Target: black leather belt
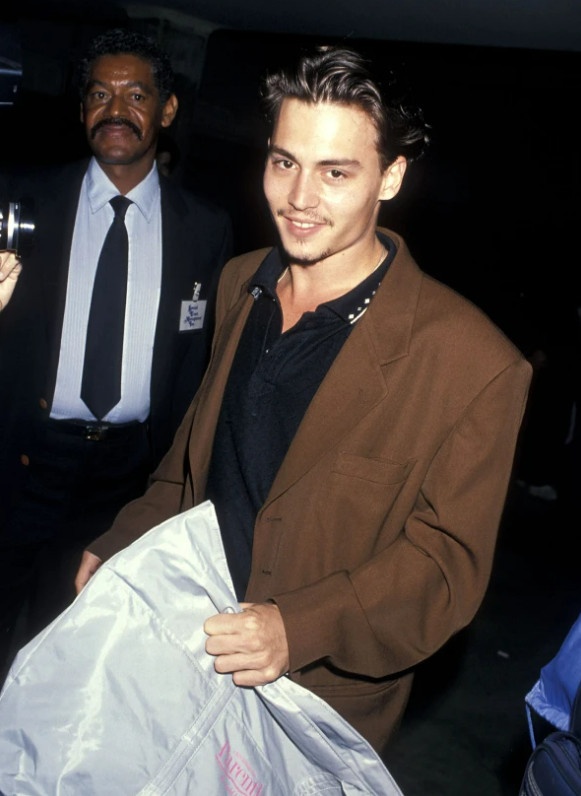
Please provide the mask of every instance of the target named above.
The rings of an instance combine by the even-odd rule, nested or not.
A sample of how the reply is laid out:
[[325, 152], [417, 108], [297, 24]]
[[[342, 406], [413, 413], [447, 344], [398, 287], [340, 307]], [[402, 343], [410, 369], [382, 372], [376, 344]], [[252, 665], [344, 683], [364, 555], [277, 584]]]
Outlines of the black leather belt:
[[134, 422], [116, 424], [108, 423], [95, 423], [73, 420], [58, 420], [51, 418], [48, 421], [49, 428], [59, 433], [63, 433], [80, 437], [86, 440], [97, 442], [122, 438], [129, 438], [143, 432], [147, 425], [136, 421]]

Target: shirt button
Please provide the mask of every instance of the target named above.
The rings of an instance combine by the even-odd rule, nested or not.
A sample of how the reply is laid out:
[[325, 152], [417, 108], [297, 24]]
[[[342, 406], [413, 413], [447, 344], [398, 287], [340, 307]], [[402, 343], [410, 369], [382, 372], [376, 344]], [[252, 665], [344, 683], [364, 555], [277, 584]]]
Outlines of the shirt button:
[[24, 466], [28, 466], [30, 464], [30, 460], [28, 456], [29, 455], [23, 454], [20, 457], [20, 461]]
[[39, 401], [40, 408], [44, 410], [48, 409], [48, 403], [45, 398], [41, 398]]

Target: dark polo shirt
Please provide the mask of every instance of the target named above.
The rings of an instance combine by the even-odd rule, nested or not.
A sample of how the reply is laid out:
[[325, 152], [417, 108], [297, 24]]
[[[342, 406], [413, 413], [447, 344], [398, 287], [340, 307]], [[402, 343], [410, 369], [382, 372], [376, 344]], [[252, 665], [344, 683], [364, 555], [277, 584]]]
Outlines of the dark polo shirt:
[[250, 573], [255, 517], [265, 501], [278, 470], [310, 402], [356, 322], [364, 313], [383, 278], [395, 253], [394, 244], [382, 234], [381, 240], [389, 254], [374, 272], [348, 293], [332, 301], [319, 305], [315, 311], [305, 313], [295, 325], [282, 334], [282, 313], [276, 293], [276, 285], [285, 268], [278, 249], [273, 249], [259, 267], [249, 286], [254, 302], [237, 350], [226, 388], [217, 427], [205, 496], [214, 503], [220, 526], [227, 559], [238, 599], [243, 601]]

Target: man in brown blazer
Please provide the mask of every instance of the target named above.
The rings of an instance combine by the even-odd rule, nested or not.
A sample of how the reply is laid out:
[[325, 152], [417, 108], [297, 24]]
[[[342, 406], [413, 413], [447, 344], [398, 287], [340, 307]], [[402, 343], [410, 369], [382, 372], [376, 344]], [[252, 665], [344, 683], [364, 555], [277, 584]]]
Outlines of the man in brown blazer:
[[273, 123], [263, 185], [281, 244], [230, 260], [220, 281], [212, 359], [203, 382], [146, 495], [123, 509], [111, 529], [86, 550], [76, 581], [80, 590], [103, 561], [160, 522], [209, 498], [214, 503], [242, 612], [207, 618], [207, 652], [215, 657], [216, 672], [231, 673], [238, 686], [262, 685], [286, 674], [330, 703], [381, 752], [400, 721], [409, 696], [414, 668], [472, 620], [486, 590], [530, 377], [530, 367], [519, 352], [477, 307], [420, 271], [399, 235], [376, 226], [380, 203], [398, 194], [408, 162], [421, 154], [429, 136], [421, 112], [383, 99], [362, 58], [350, 50], [324, 47], [302, 57], [294, 70], [271, 75], [264, 96]]

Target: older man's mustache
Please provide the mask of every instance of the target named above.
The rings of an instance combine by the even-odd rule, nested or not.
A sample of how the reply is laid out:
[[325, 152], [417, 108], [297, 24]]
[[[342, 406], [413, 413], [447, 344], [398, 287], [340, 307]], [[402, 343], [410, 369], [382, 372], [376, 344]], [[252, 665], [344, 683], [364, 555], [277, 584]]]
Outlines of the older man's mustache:
[[90, 132], [91, 139], [94, 139], [96, 134], [102, 127], [109, 126], [127, 126], [136, 136], [140, 142], [143, 138], [143, 135], [141, 131], [131, 120], [121, 117], [110, 117], [99, 120], [91, 129]]

